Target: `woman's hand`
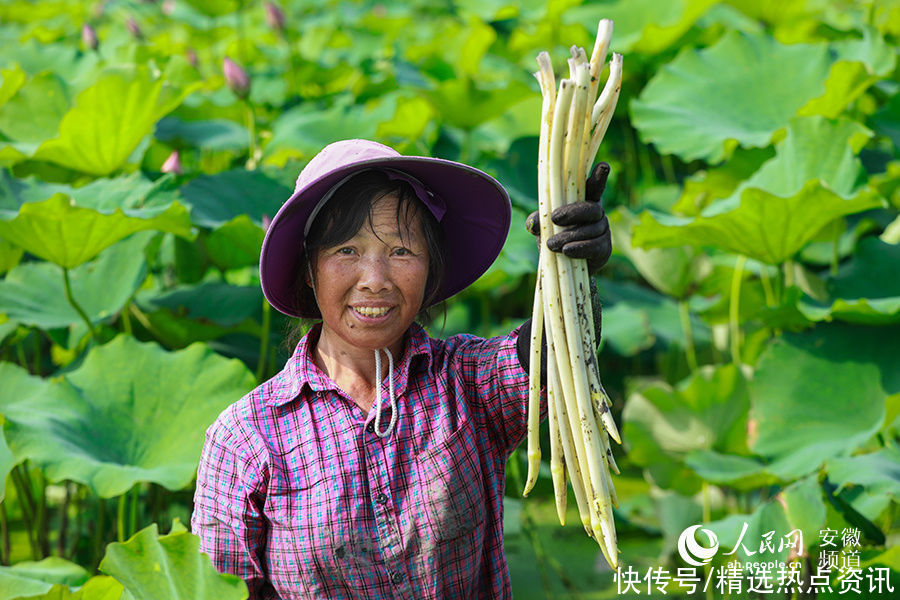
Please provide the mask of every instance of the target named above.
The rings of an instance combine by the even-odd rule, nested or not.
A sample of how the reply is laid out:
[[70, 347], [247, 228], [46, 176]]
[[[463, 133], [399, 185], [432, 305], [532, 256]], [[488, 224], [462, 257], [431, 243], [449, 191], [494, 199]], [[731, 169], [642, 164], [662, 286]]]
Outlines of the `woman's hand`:
[[[606, 162], [596, 164], [586, 183], [585, 201], [562, 206], [552, 212], [551, 219], [555, 225], [567, 228], [547, 239], [547, 247], [553, 251], [560, 252], [572, 258], [586, 258], [589, 273], [595, 274], [605, 265], [611, 254], [612, 246], [608, 220], [602, 207], [601, 198], [606, 186], [610, 168]], [[526, 230], [540, 238], [539, 213], [535, 210], [526, 220]]]

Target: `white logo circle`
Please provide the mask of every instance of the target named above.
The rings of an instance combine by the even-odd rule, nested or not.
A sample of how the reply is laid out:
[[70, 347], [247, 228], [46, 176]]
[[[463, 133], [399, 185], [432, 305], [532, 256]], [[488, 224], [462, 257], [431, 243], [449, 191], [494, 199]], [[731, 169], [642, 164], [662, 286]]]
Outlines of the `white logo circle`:
[[[715, 533], [707, 529], [700, 529], [701, 525], [695, 525], [685, 529], [679, 537], [678, 542], [678, 550], [680, 555], [685, 562], [694, 566], [703, 566], [710, 563], [713, 557], [716, 553], [719, 547], [718, 539]], [[708, 548], [700, 545], [695, 539], [694, 534], [699, 529], [705, 533], [709, 541], [710, 546]]]

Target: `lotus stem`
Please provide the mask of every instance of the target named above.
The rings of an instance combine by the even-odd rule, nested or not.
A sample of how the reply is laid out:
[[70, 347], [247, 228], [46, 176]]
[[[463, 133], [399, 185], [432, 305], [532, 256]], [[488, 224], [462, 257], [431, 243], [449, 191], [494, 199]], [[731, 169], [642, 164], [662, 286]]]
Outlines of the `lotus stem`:
[[685, 337], [685, 352], [689, 368], [693, 372], [698, 369], [698, 363], [694, 343], [692, 327], [691, 323], [689, 305], [684, 299], [679, 299], [678, 306], [682, 329]]
[[741, 342], [740, 338], [741, 332], [739, 318], [740, 294], [744, 266], [747, 258], [743, 255], [738, 255], [735, 265], [731, 285], [731, 296], [729, 304], [729, 317], [730, 339], [732, 359], [735, 365], [741, 366], [740, 348]]
[[89, 317], [73, 296], [70, 282], [69, 269], [66, 267], [62, 267], [63, 269], [64, 289], [67, 300], [84, 322], [88, 329], [88, 331], [92, 338], [96, 339], [97, 337], [94, 327]]

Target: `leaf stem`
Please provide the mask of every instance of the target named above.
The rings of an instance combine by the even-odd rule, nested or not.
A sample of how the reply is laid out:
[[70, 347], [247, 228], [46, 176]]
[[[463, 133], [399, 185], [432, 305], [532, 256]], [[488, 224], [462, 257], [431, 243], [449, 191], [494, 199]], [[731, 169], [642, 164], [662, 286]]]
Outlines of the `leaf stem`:
[[830, 273], [833, 276], [837, 275], [840, 258], [840, 245], [841, 231], [840, 220], [836, 220], [833, 224], [833, 238]]
[[29, 485], [25, 475], [21, 472], [20, 465], [16, 465], [11, 471], [12, 480], [16, 491], [23, 520], [26, 528], [28, 540], [31, 550], [33, 560], [40, 560], [40, 554], [34, 530], [34, 511], [33, 500], [28, 489]]
[[117, 537], [119, 542], [124, 542], [127, 538], [126, 507], [128, 496], [128, 491], [120, 495], [118, 499], [117, 520]]
[[140, 500], [140, 483], [136, 483], [131, 492], [131, 498], [129, 520], [129, 530], [131, 536], [137, 531], [138, 512]]
[[130, 311], [131, 302], [130, 299], [127, 305], [123, 308], [120, 314], [121, 319], [124, 332], [130, 336], [133, 332], [129, 311]]
[[270, 341], [271, 317], [271, 309], [267, 300], [263, 297], [262, 304], [262, 321], [260, 339], [260, 344], [259, 359], [256, 374], [257, 383], [262, 383], [267, 371], [268, 348]]
[[60, 523], [57, 541], [57, 555], [61, 557], [66, 557], [66, 545], [69, 522], [69, 517], [68, 513], [71, 500], [71, 486], [69, 481], [65, 480], [63, 484], [65, 488], [65, 495], [63, 503], [60, 510]]
[[249, 170], [255, 169], [258, 163], [259, 157], [259, 152], [257, 144], [256, 121], [253, 105], [248, 97], [244, 102], [245, 110], [245, 117], [247, 124], [249, 139], [249, 156], [245, 167]]
[[63, 266], [64, 286], [66, 297], [69, 303], [75, 310], [86, 324], [91, 337], [96, 339], [97, 335], [93, 325], [87, 314], [83, 309], [76, 301], [72, 293], [69, 273], [69, 269]]
[[93, 546], [92, 566], [96, 569], [102, 559], [105, 522], [106, 502], [104, 498], [98, 498], [98, 509], [96, 527]]
[[741, 366], [740, 349], [740, 337], [741, 333], [739, 318], [740, 293], [744, 267], [746, 260], [745, 255], [738, 255], [735, 265], [731, 286], [731, 294], [729, 306], [729, 316], [730, 338], [732, 359], [735, 365]]
[[0, 500], [0, 537], [2, 537], [2, 545], [0, 545], [0, 565], [7, 566], [10, 564], [11, 547], [9, 532], [8, 521], [5, 503]]
[[678, 305], [682, 328], [685, 338], [685, 348], [686, 356], [689, 367], [692, 372], [698, 370], [698, 364], [695, 347], [688, 303], [683, 299], [679, 299]]
[[761, 271], [760, 276], [760, 280], [763, 290], [767, 307], [775, 307], [776, 302], [771, 280], [768, 275], [767, 266], [764, 266]]
[[794, 262], [791, 260], [786, 260], [783, 266], [785, 277], [785, 289], [795, 286]]

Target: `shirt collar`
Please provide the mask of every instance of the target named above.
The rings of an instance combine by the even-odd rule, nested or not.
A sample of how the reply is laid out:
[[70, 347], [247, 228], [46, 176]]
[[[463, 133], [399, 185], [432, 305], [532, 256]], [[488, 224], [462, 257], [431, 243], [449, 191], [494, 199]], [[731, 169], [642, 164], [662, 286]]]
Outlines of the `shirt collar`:
[[[336, 384], [323, 372], [318, 367], [312, 359], [312, 350], [321, 332], [321, 322], [312, 327], [300, 341], [282, 371], [273, 379], [266, 403], [272, 406], [279, 407], [295, 399], [303, 393], [304, 387], [313, 392], [338, 389]], [[432, 364], [432, 347], [428, 335], [420, 325], [413, 322], [407, 332], [407, 338], [402, 359], [395, 366], [395, 390], [398, 395], [405, 392], [411, 368], [416, 368], [420, 365], [430, 372]]]

